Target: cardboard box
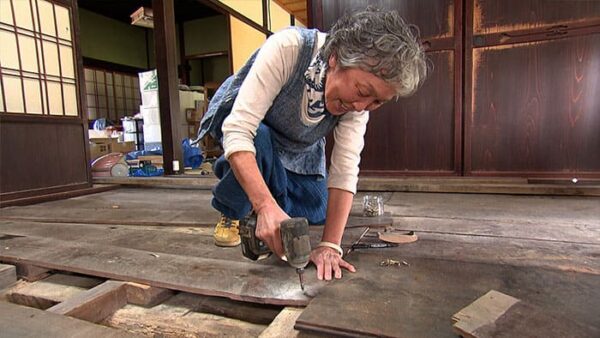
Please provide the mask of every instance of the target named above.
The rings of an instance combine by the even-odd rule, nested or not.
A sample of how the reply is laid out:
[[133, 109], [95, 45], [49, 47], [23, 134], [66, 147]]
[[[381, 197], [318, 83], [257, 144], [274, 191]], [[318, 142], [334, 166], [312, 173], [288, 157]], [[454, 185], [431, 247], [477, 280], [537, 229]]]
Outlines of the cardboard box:
[[111, 152], [118, 152], [123, 153], [125, 154], [136, 150], [135, 143], [136, 142], [115, 142], [110, 144], [111, 149], [110, 147]]
[[110, 153], [110, 144], [104, 143], [97, 143], [91, 142], [89, 143], [90, 153], [90, 161], [94, 162], [93, 161], [102, 156]]

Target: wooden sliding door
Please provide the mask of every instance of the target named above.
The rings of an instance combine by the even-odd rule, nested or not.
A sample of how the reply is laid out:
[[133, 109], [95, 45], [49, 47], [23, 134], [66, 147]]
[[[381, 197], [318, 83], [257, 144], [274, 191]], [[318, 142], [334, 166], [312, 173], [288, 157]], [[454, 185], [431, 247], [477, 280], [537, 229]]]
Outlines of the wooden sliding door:
[[465, 174], [482, 176], [557, 176], [600, 177], [600, 1], [468, 0], [467, 5], [466, 35], [465, 122]]
[[600, 1], [538, 0], [422, 0], [369, 1], [311, 0], [312, 24], [326, 31], [343, 14], [374, 5], [383, 10], [396, 10], [409, 22], [417, 25], [433, 67], [430, 77], [414, 97], [387, 104], [371, 115], [361, 167], [361, 175], [437, 175], [553, 177], [600, 177], [600, 50]]
[[1, 0], [0, 5], [0, 114], [0, 196], [3, 202], [11, 200], [84, 188], [92, 186], [87, 160], [87, 120], [82, 108], [83, 104], [80, 85], [82, 71], [77, 42], [76, 4], [69, 1], [17, 0]]
[[461, 135], [461, 68], [462, 52], [461, 22], [462, 10], [461, 3], [450, 0], [422, 1], [413, 0], [367, 1], [318, 1], [312, 0], [313, 23], [322, 30], [329, 30], [338, 18], [347, 13], [373, 5], [383, 10], [397, 10], [406, 21], [419, 27], [420, 33], [432, 66], [431, 76], [414, 96], [389, 103], [371, 114], [361, 161], [361, 175], [460, 175], [461, 153], [460, 139]]

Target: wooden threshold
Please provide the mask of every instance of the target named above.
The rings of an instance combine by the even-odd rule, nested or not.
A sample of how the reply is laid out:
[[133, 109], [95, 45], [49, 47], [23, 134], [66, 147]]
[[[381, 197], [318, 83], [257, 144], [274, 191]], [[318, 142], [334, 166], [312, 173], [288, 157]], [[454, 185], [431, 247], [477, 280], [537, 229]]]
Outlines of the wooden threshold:
[[[595, 181], [587, 179], [575, 184], [566, 184], [561, 180], [529, 180], [525, 178], [513, 178], [491, 177], [487, 178], [475, 177], [359, 177], [358, 191], [421, 192], [451, 193], [496, 194], [539, 195], [590, 196], [600, 196], [600, 185]], [[116, 184], [132, 186], [171, 187], [183, 187], [189, 189], [211, 190], [218, 181], [217, 177], [211, 176], [177, 175], [178, 176], [155, 177], [144, 178], [136, 177], [102, 177], [94, 178], [94, 184]]]
[[110, 184], [96, 184], [90, 188], [80, 189], [62, 192], [30, 197], [16, 199], [10, 200], [4, 200], [0, 201], [0, 208], [12, 206], [20, 206], [33, 204], [57, 200], [102, 192], [116, 189], [120, 186], [108, 183]]

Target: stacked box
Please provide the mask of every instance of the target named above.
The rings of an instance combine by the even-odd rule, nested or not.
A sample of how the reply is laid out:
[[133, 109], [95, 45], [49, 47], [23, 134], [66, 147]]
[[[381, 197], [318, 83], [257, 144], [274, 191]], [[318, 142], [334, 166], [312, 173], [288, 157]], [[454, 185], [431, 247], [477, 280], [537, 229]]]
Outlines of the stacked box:
[[140, 83], [140, 87], [142, 102], [140, 109], [144, 122], [143, 132], [144, 134], [144, 150], [162, 150], [159, 107], [158, 90], [158, 82], [156, 69], [146, 72], [142, 72], [138, 74]]

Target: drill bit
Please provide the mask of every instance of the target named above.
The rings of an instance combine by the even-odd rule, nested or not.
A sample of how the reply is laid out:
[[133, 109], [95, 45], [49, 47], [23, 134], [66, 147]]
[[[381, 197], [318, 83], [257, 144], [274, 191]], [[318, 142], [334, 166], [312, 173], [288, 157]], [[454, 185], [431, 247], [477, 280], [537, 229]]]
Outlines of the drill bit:
[[304, 269], [302, 268], [297, 268], [296, 270], [297, 274], [298, 272], [299, 278], [301, 289], [303, 291], [305, 290], [304, 285], [304, 276], [303, 278]]

